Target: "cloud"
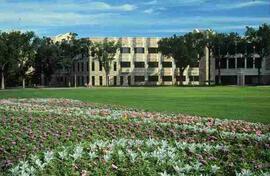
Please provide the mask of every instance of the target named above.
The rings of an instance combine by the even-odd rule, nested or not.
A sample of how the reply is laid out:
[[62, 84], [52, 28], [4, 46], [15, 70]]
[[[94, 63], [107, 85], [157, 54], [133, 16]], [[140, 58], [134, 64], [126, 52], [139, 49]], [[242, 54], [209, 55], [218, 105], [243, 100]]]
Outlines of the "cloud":
[[153, 5], [158, 4], [158, 1], [156, 0], [151, 0], [153, 1], [149, 1], [142, 4], [149, 5]]
[[143, 12], [147, 14], [151, 14], [155, 11], [154, 10], [153, 8], [150, 8], [143, 11]]
[[[214, 10], [229, 10], [245, 8], [250, 7], [266, 5], [270, 5], [270, 1], [254, 0], [248, 0], [250, 1], [242, 2], [236, 2], [224, 3], [216, 4], [216, 5], [209, 8], [208, 7], [208, 11], [209, 9]], [[207, 10], [206, 8], [205, 10]]]
[[19, 2], [13, 1], [5, 1], [7, 2], [2, 2], [0, 8], [3, 9], [11, 8], [12, 9], [21, 10], [26, 11], [24, 10], [43, 11], [56, 11], [60, 12], [65, 11], [88, 11], [86, 12], [93, 11], [124, 11], [124, 12], [136, 10], [137, 6], [133, 4], [124, 4], [114, 5], [107, 3], [103, 2], [91, 1], [81, 1], [83, 2], [77, 1], [79, 2], [73, 1], [64, 1], [66, 2], [58, 1], [54, 2], [48, 1], [28, 1], [24, 2], [20, 1]]
[[142, 12], [144, 13], [149, 14], [158, 14], [162, 11], [165, 11], [167, 9], [162, 7], [161, 7], [159, 8], [152, 8], [146, 9]]

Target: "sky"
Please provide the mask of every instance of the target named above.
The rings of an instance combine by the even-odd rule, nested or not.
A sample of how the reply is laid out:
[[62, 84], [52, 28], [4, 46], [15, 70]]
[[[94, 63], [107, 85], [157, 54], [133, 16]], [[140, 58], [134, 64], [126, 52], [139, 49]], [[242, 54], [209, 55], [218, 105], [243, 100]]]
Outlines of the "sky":
[[270, 0], [0, 0], [0, 30], [5, 31], [17, 30], [28, 31], [34, 31], [40, 36], [53, 36], [69, 32], [75, 32], [81, 37], [162, 37], [171, 36], [174, 34], [181, 35], [194, 29], [213, 29], [219, 32], [237, 32], [242, 35], [245, 30], [245, 26], [257, 27], [263, 23], [270, 23]]

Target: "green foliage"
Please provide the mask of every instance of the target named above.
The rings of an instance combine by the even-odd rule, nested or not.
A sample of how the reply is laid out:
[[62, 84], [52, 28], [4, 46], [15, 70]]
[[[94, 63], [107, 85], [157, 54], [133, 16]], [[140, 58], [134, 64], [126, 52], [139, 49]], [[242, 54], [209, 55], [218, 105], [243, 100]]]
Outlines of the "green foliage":
[[22, 33], [18, 39], [16, 41], [19, 45], [17, 59], [16, 57], [17, 62], [17, 66], [18, 66], [15, 71], [16, 71], [18, 75], [19, 75], [24, 79], [26, 76], [26, 74], [29, 69], [33, 64], [36, 53], [37, 45], [37, 40], [35, 36], [34, 32], [25, 32], [27, 33]]
[[106, 83], [108, 87], [109, 83], [108, 75], [111, 68], [111, 64], [114, 59], [117, 52], [120, 48], [121, 47], [121, 43], [119, 42], [110, 41], [106, 41], [102, 42], [95, 42], [91, 48], [91, 56], [95, 59], [99, 61], [104, 69], [106, 74]]
[[[42, 75], [43, 73], [47, 81], [45, 82], [49, 82], [50, 80], [51, 75], [56, 71], [59, 60], [59, 52], [58, 45], [54, 43], [53, 42], [50, 38], [45, 37], [37, 39], [38, 45], [34, 62], [35, 74], [36, 77], [43, 79]], [[43, 83], [46, 81], [42, 80], [40, 80], [42, 81], [37, 83]]]

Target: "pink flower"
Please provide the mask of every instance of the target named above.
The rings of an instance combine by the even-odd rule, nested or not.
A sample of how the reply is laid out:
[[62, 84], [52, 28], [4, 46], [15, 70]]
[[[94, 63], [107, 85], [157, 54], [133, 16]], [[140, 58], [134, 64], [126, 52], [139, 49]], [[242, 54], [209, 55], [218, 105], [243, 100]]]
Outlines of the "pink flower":
[[259, 130], [257, 130], [256, 133], [256, 135], [260, 136], [262, 132]]

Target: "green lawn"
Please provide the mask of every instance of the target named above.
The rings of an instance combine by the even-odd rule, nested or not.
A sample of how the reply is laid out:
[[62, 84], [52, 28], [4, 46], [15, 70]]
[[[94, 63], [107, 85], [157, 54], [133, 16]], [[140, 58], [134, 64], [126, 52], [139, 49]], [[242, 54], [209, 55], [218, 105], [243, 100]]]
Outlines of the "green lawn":
[[107, 104], [122, 105], [130, 107], [134, 107], [150, 111], [157, 111], [176, 112], [193, 115], [208, 116], [220, 118], [235, 119], [241, 119], [256, 122], [270, 123], [270, 87], [148, 87], [132, 88], [79, 88], [75, 89], [71, 88], [55, 89], [17, 89], [0, 91], [0, 98], [10, 98], [45, 97], [70, 98], [84, 101]]

